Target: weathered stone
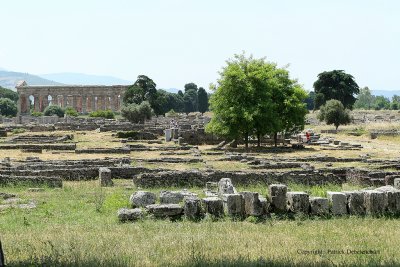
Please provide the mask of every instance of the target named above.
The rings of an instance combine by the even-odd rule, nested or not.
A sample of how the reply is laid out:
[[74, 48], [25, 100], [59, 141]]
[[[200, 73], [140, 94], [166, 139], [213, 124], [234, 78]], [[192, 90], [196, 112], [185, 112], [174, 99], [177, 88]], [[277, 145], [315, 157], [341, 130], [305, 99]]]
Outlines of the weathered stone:
[[271, 207], [274, 212], [285, 212], [287, 207], [287, 196], [286, 198], [287, 190], [287, 186], [283, 184], [271, 184], [269, 187], [269, 199], [271, 203]]
[[308, 214], [309, 210], [309, 197], [307, 193], [303, 192], [287, 192], [287, 209], [292, 212], [298, 213], [299, 212]]
[[173, 218], [181, 216], [183, 213], [183, 209], [180, 205], [176, 204], [154, 204], [150, 205], [147, 205], [146, 208], [148, 212], [154, 215], [154, 217], [158, 218], [173, 217]]
[[367, 215], [371, 215], [375, 216], [378, 215], [382, 215], [385, 209], [385, 194], [382, 192], [375, 190], [365, 190], [364, 193], [364, 204], [366, 212]]
[[0, 192], [0, 198], [5, 199], [14, 198], [18, 196], [16, 194], [8, 193]]
[[201, 205], [201, 201], [199, 198], [195, 197], [185, 197], [184, 202], [184, 213], [187, 219], [188, 218], [190, 220], [196, 220], [200, 219], [203, 215], [203, 213]]
[[148, 205], [154, 204], [156, 200], [156, 196], [154, 193], [150, 192], [143, 191], [139, 191], [137, 192], [136, 192], [130, 196], [130, 203], [132, 207], [132, 208], [139, 207], [145, 207]]
[[386, 175], [385, 178], [385, 185], [389, 185], [393, 186], [394, 185], [394, 181], [397, 177], [398, 178], [400, 179], [400, 175]]
[[216, 217], [221, 217], [224, 215], [224, 211], [223, 202], [220, 198], [216, 197], [207, 197], [202, 199], [204, 205], [204, 209], [206, 213], [210, 214]]
[[378, 188], [376, 190], [385, 193], [384, 200], [385, 209], [387, 213], [396, 215], [400, 214], [400, 190], [393, 188], [395, 187], [389, 186], [386, 186]]
[[339, 215], [343, 215], [347, 214], [347, 198], [345, 194], [341, 192], [334, 192], [328, 191], [327, 193], [328, 201], [329, 199], [330, 210], [332, 214], [333, 215], [337, 216]]
[[99, 167], [99, 177], [100, 185], [103, 186], [113, 186], [113, 182], [111, 178], [111, 170], [105, 167], [101, 167], [100, 169]]
[[124, 208], [120, 208], [117, 213], [119, 221], [123, 222], [128, 221], [135, 221], [143, 218], [143, 212], [140, 208], [130, 209]]
[[181, 192], [173, 191], [161, 191], [160, 194], [160, 203], [163, 204], [177, 204], [183, 201], [184, 196]]
[[394, 181], [394, 186], [396, 189], [400, 189], [400, 178], [395, 178]]
[[311, 197], [309, 198], [310, 206], [310, 210], [312, 215], [317, 215], [321, 216], [328, 215], [329, 213], [329, 202], [327, 198], [317, 197]]
[[223, 196], [224, 200], [224, 204], [227, 215], [234, 217], [242, 217], [244, 214], [244, 200], [242, 195], [240, 194], [226, 194], [224, 195]]
[[269, 211], [270, 202], [268, 201], [269, 200], [261, 196], [259, 196], [259, 200], [261, 204], [262, 210], [262, 214], [264, 215], [268, 213]]
[[229, 178], [223, 178], [219, 180], [218, 185], [218, 191], [220, 195], [227, 194], [236, 194], [237, 192], [235, 188], [232, 183], [231, 179]]
[[360, 191], [344, 191], [346, 192], [342, 192], [346, 195], [347, 201], [347, 209], [349, 214], [352, 215], [365, 215], [364, 198], [364, 192]]
[[46, 190], [43, 188], [28, 188], [28, 190], [26, 191], [31, 192], [42, 192]]
[[261, 203], [259, 199], [259, 194], [255, 192], [240, 192], [240, 193], [243, 197], [244, 201], [244, 205], [245, 215], [250, 216], [259, 216], [263, 215], [263, 208]]

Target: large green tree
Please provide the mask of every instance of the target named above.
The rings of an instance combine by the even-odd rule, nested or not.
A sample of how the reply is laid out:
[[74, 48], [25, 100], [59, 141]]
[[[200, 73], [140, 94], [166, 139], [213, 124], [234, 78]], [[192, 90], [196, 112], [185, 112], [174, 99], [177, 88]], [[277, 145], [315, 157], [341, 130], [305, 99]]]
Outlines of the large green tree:
[[146, 120], [151, 119], [153, 110], [152, 109], [149, 102], [144, 100], [141, 104], [137, 104], [133, 103], [125, 106], [121, 108], [121, 114], [123, 117], [131, 122], [136, 123], [144, 123]]
[[339, 101], [334, 99], [327, 101], [325, 105], [320, 106], [320, 111], [318, 115], [318, 119], [321, 121], [325, 121], [327, 125], [333, 124], [337, 130], [340, 125], [345, 125], [351, 122], [351, 119], [350, 114], [348, 109], [345, 109], [344, 105]]
[[368, 110], [373, 108], [375, 100], [375, 96], [371, 94], [371, 92], [369, 88], [367, 87], [363, 87], [365, 88], [361, 88], [356, 100], [354, 104], [354, 108], [359, 109], [364, 109]]
[[206, 90], [202, 87], [200, 87], [197, 93], [198, 101], [198, 108], [199, 112], [203, 113], [207, 111], [208, 109], [208, 96]]
[[235, 55], [233, 59], [227, 61], [227, 66], [223, 67], [215, 92], [211, 97], [210, 102], [210, 107], [214, 114], [212, 119], [207, 126], [207, 131], [228, 137], [237, 140], [243, 137], [247, 148], [250, 136], [256, 135], [260, 141], [260, 136], [267, 134], [273, 134], [276, 138], [276, 133], [281, 132], [290, 131], [304, 127], [304, 117], [307, 111], [305, 107], [304, 101], [306, 97], [306, 93], [295, 81], [290, 79], [288, 71], [284, 69], [277, 68], [276, 64], [268, 62], [263, 58], [259, 59], [254, 59], [251, 55], [248, 59], [243, 53], [242, 55]]
[[17, 102], [19, 97], [17, 92], [14, 91], [6, 88], [0, 87], [0, 98], [7, 98], [11, 100], [16, 103]]
[[0, 98], [0, 115], [9, 117], [13, 117], [17, 115], [18, 110], [15, 102], [8, 98]]
[[192, 82], [190, 83], [185, 84], [184, 89], [185, 92], [192, 89], [196, 91], [197, 93], [198, 87], [195, 83]]
[[334, 70], [332, 71], [326, 71], [318, 74], [318, 78], [314, 85], [314, 89], [316, 94], [315, 101], [315, 109], [317, 109], [327, 101], [333, 99], [339, 100], [343, 104], [345, 108], [352, 109], [353, 105], [356, 100], [355, 95], [359, 94], [359, 87], [355, 81], [353, 76], [344, 72], [343, 70]]
[[185, 91], [183, 98], [184, 104], [184, 112], [189, 113], [198, 111], [198, 100], [197, 91], [194, 89], [187, 89], [189, 90]]

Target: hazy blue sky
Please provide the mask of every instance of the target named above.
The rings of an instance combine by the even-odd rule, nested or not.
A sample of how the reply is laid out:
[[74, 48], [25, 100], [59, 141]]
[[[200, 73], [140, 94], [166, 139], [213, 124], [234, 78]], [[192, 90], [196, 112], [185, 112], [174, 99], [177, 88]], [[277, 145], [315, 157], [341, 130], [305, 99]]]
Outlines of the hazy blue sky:
[[138, 1], [128, 0], [0, 0], [0, 68], [37, 74], [60, 72], [76, 72], [111, 75], [132, 81], [140, 74], [145, 74], [153, 78], [159, 88], [182, 88], [185, 83], [194, 82], [207, 88], [210, 82], [215, 82], [219, 71], [227, 59], [243, 50], [257, 57], [265, 57], [281, 66], [290, 64], [289, 69], [293, 78], [297, 79], [309, 91], [319, 72], [327, 70], [342, 69], [353, 75], [360, 86], [368, 86], [372, 89], [399, 90], [400, 68], [400, 1], [356, 0], [275, 1], [249, 0], [244, 1], [226, 0], [142, 0]]

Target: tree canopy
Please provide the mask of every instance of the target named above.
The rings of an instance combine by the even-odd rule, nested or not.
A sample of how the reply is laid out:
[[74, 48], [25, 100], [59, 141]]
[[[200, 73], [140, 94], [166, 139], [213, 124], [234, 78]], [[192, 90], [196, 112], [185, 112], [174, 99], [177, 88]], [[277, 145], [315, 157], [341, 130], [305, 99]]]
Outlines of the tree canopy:
[[17, 92], [15, 92], [12, 90], [6, 88], [0, 87], [0, 98], [7, 98], [11, 100], [16, 103], [17, 102], [19, 97]]
[[260, 136], [267, 134], [272, 134], [276, 137], [277, 132], [289, 132], [304, 128], [304, 119], [307, 112], [304, 101], [306, 97], [306, 93], [296, 81], [290, 79], [289, 72], [285, 69], [277, 67], [276, 63], [267, 62], [264, 58], [258, 59], [254, 59], [251, 55], [248, 59], [244, 54], [239, 55], [235, 55], [233, 59], [226, 61], [227, 65], [222, 69], [215, 92], [211, 97], [210, 102], [210, 107], [214, 115], [207, 127], [207, 131], [233, 139], [244, 138], [247, 147], [249, 136], [256, 135], [260, 141]]
[[46, 107], [43, 113], [44, 113], [45, 116], [50, 116], [57, 115], [59, 117], [63, 117], [65, 112], [61, 107], [55, 105], [51, 105], [47, 107]]
[[202, 87], [200, 87], [197, 93], [198, 105], [198, 111], [202, 113], [206, 112], [208, 109], [208, 96], [206, 90]]
[[325, 121], [328, 125], [332, 124], [336, 127], [336, 131], [340, 125], [345, 125], [351, 122], [351, 118], [348, 109], [345, 109], [344, 105], [339, 101], [334, 99], [327, 101], [325, 105], [320, 106], [320, 111], [318, 115], [318, 119], [321, 121]]
[[15, 102], [8, 98], [0, 98], [0, 115], [9, 117], [13, 117], [17, 115], [18, 110]]
[[151, 107], [149, 102], [145, 101], [144, 101], [140, 104], [133, 103], [122, 107], [121, 111], [121, 115], [125, 118], [131, 122], [136, 123], [144, 123], [146, 120], [151, 119], [153, 111]]
[[332, 71], [326, 71], [318, 74], [318, 79], [314, 82], [315, 98], [315, 109], [317, 109], [327, 101], [333, 99], [339, 100], [343, 104], [345, 108], [352, 109], [354, 102], [355, 104], [356, 99], [355, 95], [359, 94], [359, 87], [355, 81], [353, 75], [347, 74], [342, 70], [334, 70]]

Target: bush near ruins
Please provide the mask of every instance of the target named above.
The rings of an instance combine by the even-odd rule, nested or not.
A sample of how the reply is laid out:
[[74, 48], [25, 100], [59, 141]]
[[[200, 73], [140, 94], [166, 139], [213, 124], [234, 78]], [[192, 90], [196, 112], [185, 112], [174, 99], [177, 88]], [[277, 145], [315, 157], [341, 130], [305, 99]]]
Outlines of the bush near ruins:
[[38, 117], [39, 117], [43, 116], [43, 112], [36, 111], [32, 111], [31, 114], [31, 116]]
[[18, 112], [16, 103], [11, 100], [12, 99], [6, 98], [0, 98], [0, 115], [6, 116], [9, 117], [13, 117], [17, 115], [17, 111]]
[[0, 98], [7, 98], [11, 100], [16, 103], [17, 102], [19, 97], [17, 92], [15, 92], [12, 90], [5, 88], [4, 88], [0, 86]]
[[89, 117], [103, 118], [110, 119], [114, 119], [115, 117], [115, 115], [113, 111], [108, 109], [109, 110], [100, 110], [94, 111], [89, 113]]
[[340, 125], [345, 125], [351, 122], [351, 118], [349, 112], [349, 110], [345, 109], [343, 104], [340, 101], [332, 99], [332, 100], [327, 101], [326, 104], [320, 107], [320, 112], [318, 115], [318, 119], [321, 121], [325, 121], [328, 125], [332, 124], [336, 127], [336, 131]]
[[64, 117], [65, 110], [60, 107], [55, 105], [51, 105], [47, 107], [46, 108], [44, 111], [44, 115], [46, 116], [50, 116], [57, 115], [59, 117]]
[[261, 136], [268, 134], [274, 136], [276, 146], [277, 143], [277, 133], [282, 132], [289, 133], [304, 129], [305, 117], [307, 110], [304, 101], [308, 95], [295, 80], [290, 79], [289, 73], [286, 69], [278, 68], [275, 63], [268, 62], [263, 58], [259, 59], [255, 59], [251, 56], [247, 59], [243, 53], [242, 55], [235, 55], [233, 60], [228, 60], [227, 65], [222, 69], [215, 93], [211, 96], [210, 105], [214, 115], [206, 128], [207, 132], [212, 132], [218, 135], [237, 140], [243, 137], [247, 148], [250, 136], [256, 136], [260, 147]]
[[151, 107], [149, 102], [145, 101], [144, 101], [140, 104], [130, 104], [121, 108], [121, 115], [126, 119], [134, 123], [144, 123], [146, 119], [147, 120], [151, 119], [153, 111]]
[[65, 112], [66, 115], [73, 117], [76, 117], [80, 114], [72, 107], [66, 107]]

